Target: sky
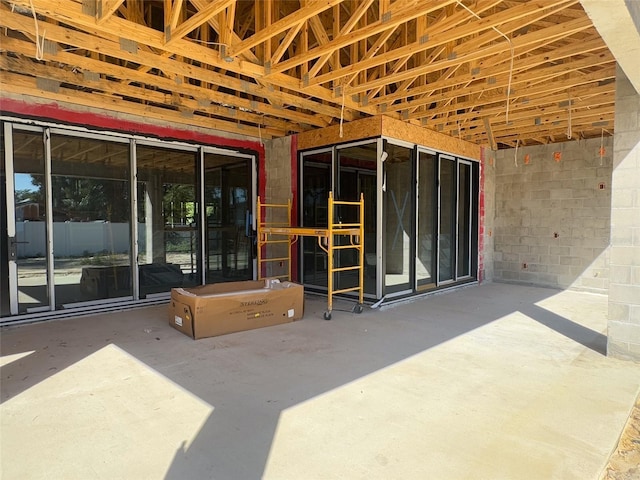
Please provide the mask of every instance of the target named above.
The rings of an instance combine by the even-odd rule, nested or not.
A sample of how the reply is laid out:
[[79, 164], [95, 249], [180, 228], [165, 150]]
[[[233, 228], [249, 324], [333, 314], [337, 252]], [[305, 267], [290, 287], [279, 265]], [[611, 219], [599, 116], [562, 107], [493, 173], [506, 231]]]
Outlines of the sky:
[[34, 186], [31, 181], [31, 174], [15, 174], [14, 177], [15, 186], [15, 190], [38, 190]]

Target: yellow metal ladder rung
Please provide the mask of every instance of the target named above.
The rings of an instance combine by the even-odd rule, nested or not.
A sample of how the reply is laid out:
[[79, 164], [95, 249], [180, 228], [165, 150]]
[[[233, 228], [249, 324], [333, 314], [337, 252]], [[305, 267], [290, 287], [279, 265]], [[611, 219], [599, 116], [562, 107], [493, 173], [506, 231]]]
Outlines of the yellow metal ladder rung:
[[341, 267], [332, 269], [331, 271], [334, 272], [339, 272], [356, 270], [360, 269], [360, 266], [358, 265], [354, 265], [356, 266]]
[[340, 223], [336, 224], [331, 225], [334, 227], [334, 231], [342, 229], [346, 229], [348, 228], [350, 229], [359, 228], [360, 224], [354, 223]]
[[360, 245], [354, 244], [348, 244], [350, 245], [345, 245], [333, 246], [333, 249], [336, 250], [355, 249], [361, 248], [360, 247]]
[[338, 290], [333, 290], [333, 293], [336, 294], [345, 293], [353, 291], [360, 290], [360, 286], [356, 286], [356, 287], [347, 288]]
[[[291, 278], [291, 248], [289, 248], [287, 257], [274, 258], [266, 259], [262, 258], [262, 249], [276, 243], [288, 243], [292, 245], [301, 236], [313, 236], [317, 238], [318, 247], [328, 255], [328, 289], [327, 310], [325, 314], [325, 319], [330, 321], [334, 294], [358, 291], [359, 295], [357, 308], [354, 312], [361, 313], [364, 293], [364, 247], [363, 243], [364, 235], [364, 194], [360, 193], [360, 201], [335, 201], [330, 190], [328, 201], [328, 216], [327, 220], [328, 228], [291, 227], [291, 201], [286, 205], [261, 203], [261, 197], [257, 197], [257, 210], [256, 219], [258, 243], [259, 248], [257, 253], [259, 266], [258, 279], [262, 274], [262, 264], [269, 262], [288, 262], [289, 273], [275, 278]], [[334, 290], [333, 273], [358, 270], [358, 286], [338, 290]], [[358, 264], [333, 269], [335, 259], [333, 250], [355, 250], [358, 254]], [[359, 223], [335, 223], [337, 210], [336, 205], [357, 206]], [[288, 223], [272, 222], [265, 222], [262, 216], [263, 210], [266, 218], [267, 207], [276, 207], [287, 208]], [[342, 245], [335, 245], [339, 237], [350, 237], [349, 242]], [[278, 236], [289, 236], [288, 240], [271, 240], [269, 235]]]
[[281, 257], [279, 258], [273, 258], [265, 259], [261, 259], [261, 262], [268, 262], [285, 261], [289, 261], [289, 257]]

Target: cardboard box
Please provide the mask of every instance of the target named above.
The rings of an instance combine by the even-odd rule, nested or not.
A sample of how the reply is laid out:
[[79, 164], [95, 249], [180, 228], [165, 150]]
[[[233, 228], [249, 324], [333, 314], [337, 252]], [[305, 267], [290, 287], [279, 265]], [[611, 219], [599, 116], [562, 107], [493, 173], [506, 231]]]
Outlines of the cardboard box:
[[302, 285], [290, 282], [281, 282], [276, 279], [265, 279], [256, 281], [247, 281], [211, 284], [192, 288], [172, 288], [169, 311], [169, 322], [174, 328], [195, 339], [215, 336], [290, 322], [303, 318], [304, 290]]

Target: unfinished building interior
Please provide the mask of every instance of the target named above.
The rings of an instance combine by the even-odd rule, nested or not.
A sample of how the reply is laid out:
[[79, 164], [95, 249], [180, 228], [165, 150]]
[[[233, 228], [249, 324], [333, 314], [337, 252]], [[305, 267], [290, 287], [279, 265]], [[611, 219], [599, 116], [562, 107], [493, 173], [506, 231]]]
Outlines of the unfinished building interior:
[[[603, 2], [566, 0], [522, 1], [326, 1], [303, 4], [293, 1], [79, 1], [2, 1], [3, 224], [2, 247], [2, 323], [129, 303], [137, 304], [165, 299], [171, 287], [255, 278], [255, 208], [257, 195], [270, 202], [292, 202], [293, 224], [308, 227], [326, 224], [328, 191], [345, 200], [365, 194], [365, 298], [372, 304], [469, 283], [496, 280], [563, 288], [575, 288], [609, 294], [609, 350], [637, 357], [639, 340], [637, 144], [637, 4], [619, 1], [602, 16]], [[310, 290], [327, 291], [327, 259], [313, 238], [304, 238], [293, 247], [292, 265], [260, 265], [272, 276], [287, 270]], [[336, 285], [350, 285], [348, 275], [336, 275]]]
[[[311, 228], [327, 226], [329, 194], [346, 201], [364, 199], [364, 303], [381, 307], [447, 290], [473, 291], [467, 287], [493, 282], [604, 294], [608, 305], [606, 355], [640, 361], [640, 66], [640, 4], [628, 0], [0, 0], [0, 169], [0, 322], [3, 326], [167, 304], [172, 288], [286, 275], [315, 293], [351, 288], [357, 280], [347, 272], [328, 273], [327, 254], [315, 238], [303, 236], [289, 246], [290, 259], [262, 265], [256, 259], [256, 201], [291, 205], [292, 225]], [[337, 266], [354, 264], [353, 253], [339, 250], [334, 258]], [[267, 246], [264, 251], [280, 259], [283, 246]]]

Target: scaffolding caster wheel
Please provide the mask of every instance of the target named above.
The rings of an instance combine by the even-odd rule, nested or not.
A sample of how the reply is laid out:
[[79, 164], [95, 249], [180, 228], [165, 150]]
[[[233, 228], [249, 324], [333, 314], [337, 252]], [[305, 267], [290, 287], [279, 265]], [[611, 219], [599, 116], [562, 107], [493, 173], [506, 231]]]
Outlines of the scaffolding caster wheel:
[[353, 311], [353, 312], [357, 314], [361, 314], [363, 311], [363, 306], [362, 304], [358, 304], [354, 306]]
[[332, 316], [332, 315], [330, 311], [326, 311], [325, 313], [324, 311], [324, 319], [327, 320], [331, 320]]

